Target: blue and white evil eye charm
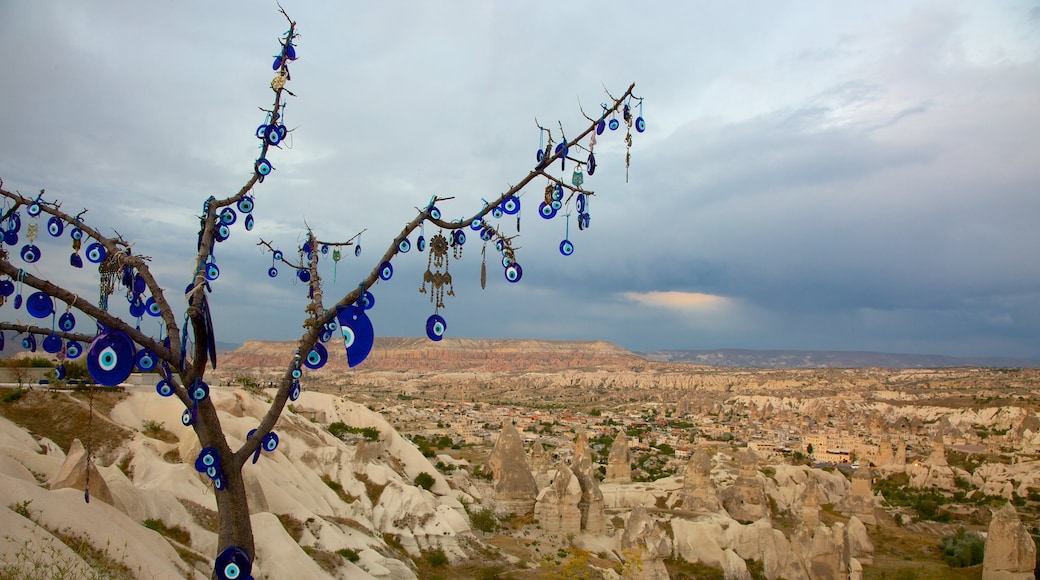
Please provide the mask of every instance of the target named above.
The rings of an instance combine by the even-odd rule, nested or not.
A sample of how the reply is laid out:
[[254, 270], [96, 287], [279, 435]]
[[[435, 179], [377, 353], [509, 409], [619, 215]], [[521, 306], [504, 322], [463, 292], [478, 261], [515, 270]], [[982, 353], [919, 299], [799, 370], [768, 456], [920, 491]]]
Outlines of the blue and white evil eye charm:
[[83, 348], [81, 344], [75, 341], [70, 341], [66, 343], [66, 358], [71, 360], [78, 358], [83, 352]]
[[167, 397], [172, 396], [174, 392], [174, 388], [164, 379], [160, 379], [156, 385], [156, 390], [159, 395], [163, 397]]
[[519, 282], [522, 277], [523, 272], [519, 264], [514, 262], [506, 267], [504, 273], [506, 280], [512, 283]]
[[390, 280], [393, 274], [393, 269], [392, 265], [389, 261], [385, 261], [380, 265], [379, 278], [385, 281]]
[[358, 305], [362, 307], [364, 311], [371, 310], [375, 304], [375, 300], [374, 296], [370, 291], [366, 291], [358, 300]]
[[303, 361], [303, 365], [310, 369], [315, 370], [322, 368], [326, 364], [328, 357], [327, 349], [320, 343], [316, 343], [305, 359]]
[[40, 319], [50, 317], [54, 311], [53, 302], [52, 297], [41, 291], [31, 294], [25, 301], [26, 310], [32, 317]]
[[192, 401], [197, 402], [201, 401], [208, 397], [210, 391], [207, 383], [197, 379], [188, 393]]
[[273, 278], [277, 277], [278, 273], [278, 269], [272, 266], [268, 270], [268, 277]]
[[64, 223], [58, 217], [54, 216], [48, 220], [47, 229], [49, 234], [53, 237], [57, 237], [61, 236], [64, 230]]
[[86, 360], [88, 373], [96, 382], [105, 386], [117, 386], [128, 378], [134, 367], [136, 349], [134, 343], [124, 331], [110, 329], [102, 332], [95, 337], [88, 350]]
[[202, 473], [215, 473], [214, 468], [219, 468], [220, 460], [220, 455], [218, 450], [213, 447], [206, 447], [201, 449], [194, 464], [196, 470]]
[[214, 281], [219, 278], [220, 272], [219, 267], [215, 263], [211, 262], [206, 265], [205, 275], [206, 279], [210, 281]]
[[58, 325], [61, 330], [65, 332], [71, 332], [75, 327], [76, 321], [74, 315], [70, 312], [65, 312], [60, 316], [58, 321]]
[[226, 225], [233, 225], [237, 220], [237, 213], [233, 209], [229, 207], [225, 207], [221, 212], [219, 216], [220, 222]]
[[636, 130], [640, 133], [644, 133], [646, 126], [644, 118], [640, 116], [636, 119], [635, 124]]
[[86, 256], [88, 261], [95, 264], [101, 263], [105, 258], [107, 252], [103, 245], [97, 242], [94, 242], [87, 247], [86, 252]]
[[426, 241], [424, 236], [420, 235], [417, 239], [416, 246], [419, 252], [425, 251], [426, 247]]
[[259, 158], [255, 163], [254, 167], [256, 175], [258, 176], [261, 183], [265, 177], [270, 174], [273, 169], [273, 167], [270, 163], [266, 158]]
[[276, 450], [279, 443], [279, 439], [278, 435], [274, 432], [269, 432], [263, 439], [261, 446], [265, 452], [272, 452]]
[[620, 125], [619, 121], [615, 118], [610, 120], [609, 125], [610, 131], [614, 131], [618, 129]]
[[402, 238], [397, 245], [398, 251], [401, 253], [405, 253], [409, 252], [411, 248], [411, 244], [408, 238]]
[[247, 195], [242, 198], [238, 201], [236, 206], [240, 212], [248, 214], [253, 210], [254, 206], [254, 202], [252, 197]]
[[155, 352], [149, 349], [142, 349], [137, 354], [135, 363], [138, 369], [143, 372], [149, 372], [155, 368], [158, 363], [158, 357]]
[[357, 366], [369, 355], [374, 342], [374, 332], [372, 324], [364, 309], [355, 305], [337, 308], [336, 318], [343, 336], [347, 360], [350, 367]]
[[33, 244], [27, 244], [21, 249], [20, 254], [21, 258], [27, 263], [35, 263], [40, 259], [41, 255], [40, 249]]
[[302, 390], [300, 385], [298, 381], [294, 381], [294, 382], [289, 392], [289, 398], [291, 401], [295, 401], [301, 396]]
[[197, 410], [193, 405], [192, 407], [186, 408], [182, 414], [181, 421], [184, 426], [190, 426], [194, 424], [196, 420], [197, 416]]
[[435, 206], [430, 205], [428, 209], [428, 215], [433, 219], [438, 221], [441, 217], [441, 213], [439, 209]]
[[214, 572], [218, 580], [246, 580], [250, 578], [251, 570], [251, 561], [247, 552], [242, 548], [235, 546], [230, 546], [222, 551], [215, 560]]
[[433, 341], [441, 341], [446, 330], [446, 322], [439, 314], [433, 314], [428, 319], [426, 325], [426, 330], [428, 338]]
[[516, 195], [512, 195], [502, 201], [501, 207], [503, 212], [508, 215], [514, 215], [520, 211], [520, 200]]
[[574, 246], [571, 241], [564, 239], [560, 244], [559, 249], [560, 253], [564, 256], [569, 256], [573, 254], [574, 250]]

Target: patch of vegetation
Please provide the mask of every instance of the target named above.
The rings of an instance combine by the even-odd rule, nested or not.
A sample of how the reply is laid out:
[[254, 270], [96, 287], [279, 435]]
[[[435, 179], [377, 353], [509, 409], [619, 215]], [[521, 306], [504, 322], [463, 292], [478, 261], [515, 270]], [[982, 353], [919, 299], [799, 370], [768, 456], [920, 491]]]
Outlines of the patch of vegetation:
[[145, 519], [143, 525], [147, 528], [157, 532], [167, 538], [186, 546], [191, 546], [191, 536], [189, 532], [179, 525], [175, 525], [171, 527], [166, 525], [161, 519]]
[[377, 504], [381, 495], [387, 484], [380, 485], [371, 481], [365, 473], [354, 473], [355, 477], [365, 485], [367, 495], [373, 505]]
[[356, 550], [347, 548], [343, 548], [336, 551], [336, 553], [345, 559], [353, 563], [357, 563], [360, 559], [360, 555]]
[[178, 500], [186, 509], [196, 524], [208, 531], [218, 533], [219, 520], [217, 512], [194, 502], [179, 497]]
[[141, 431], [147, 437], [170, 443], [178, 442], [178, 438], [171, 432], [166, 429], [163, 422], [151, 420], [143, 420]]
[[954, 534], [943, 538], [941, 545], [944, 561], [952, 567], [966, 567], [980, 565], [983, 561], [985, 546], [985, 541], [979, 533], [974, 531], [968, 531], [962, 527]]
[[693, 563], [689, 562], [682, 558], [673, 556], [665, 560], [665, 565], [671, 579], [678, 580], [724, 580], [725, 576], [723, 569], [714, 568], [699, 562]]
[[340, 483], [331, 479], [328, 475], [322, 475], [321, 479], [329, 488], [333, 490], [342, 501], [349, 504], [354, 503], [359, 498], [345, 491]]
[[301, 546], [304, 552], [316, 563], [324, 570], [331, 575], [335, 575], [340, 564], [340, 560], [335, 553], [330, 552], [318, 549], [311, 546]]
[[21, 399], [23, 395], [30, 391], [26, 388], [16, 388], [10, 392], [5, 395], [2, 400], [5, 403], [12, 403]]
[[298, 543], [302, 539], [304, 528], [304, 524], [300, 520], [289, 514], [277, 514], [276, 516], [288, 534]]
[[424, 471], [425, 472], [421, 472], [415, 477], [413, 482], [415, 486], [420, 487], [429, 491], [433, 486], [436, 482], [435, 478], [430, 474]]
[[360, 435], [367, 440], [372, 441], [378, 441], [380, 437], [380, 433], [378, 429], [374, 427], [357, 427], [348, 425], [340, 421], [336, 421], [328, 425], [327, 430], [334, 436], [340, 439], [344, 439], [345, 435], [349, 433]]
[[472, 526], [476, 530], [486, 533], [493, 533], [499, 528], [498, 519], [493, 509], [489, 507], [486, 507], [476, 511], [470, 511], [469, 506], [464, 504]]
[[423, 553], [423, 557], [432, 567], [437, 568], [442, 567], [447, 565], [449, 561], [445, 553], [442, 549], [438, 548], [438, 549]]

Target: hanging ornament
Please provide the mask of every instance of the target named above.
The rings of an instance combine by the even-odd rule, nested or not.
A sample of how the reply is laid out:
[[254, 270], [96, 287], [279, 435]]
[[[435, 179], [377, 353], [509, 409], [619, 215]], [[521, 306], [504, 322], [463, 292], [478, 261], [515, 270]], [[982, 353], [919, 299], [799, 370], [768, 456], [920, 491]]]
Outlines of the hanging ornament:
[[571, 182], [575, 187], [579, 188], [583, 185], [584, 177], [581, 164], [576, 164], [572, 175]]
[[361, 363], [368, 355], [374, 342], [374, 331], [371, 321], [362, 308], [355, 305], [350, 305], [343, 307], [338, 307], [336, 316], [340, 329], [343, 334], [347, 360], [350, 367], [354, 367]]
[[454, 296], [452, 278], [448, 270], [448, 239], [441, 233], [437, 233], [430, 241], [430, 250], [428, 260], [428, 267], [423, 276], [423, 282], [419, 291], [423, 294], [427, 293], [427, 285], [429, 285], [430, 300], [435, 304], [435, 310], [444, 307], [443, 296]]
[[482, 248], [482, 258], [480, 276], [480, 284], [482, 289], [486, 289], [486, 249], [487, 245], [486, 242]]
[[435, 313], [428, 318], [426, 325], [426, 330], [428, 338], [433, 341], [441, 341], [446, 330], [446, 322], [440, 315]]
[[338, 270], [338, 264], [342, 257], [340, 248], [335, 248], [332, 252], [332, 259], [334, 263], [334, 283], [336, 282]]
[[565, 214], [566, 220], [565, 239], [560, 243], [559, 250], [563, 256], [568, 256], [572, 255], [574, 251], [574, 247], [572, 243], [569, 239], [569, 218], [571, 213]]

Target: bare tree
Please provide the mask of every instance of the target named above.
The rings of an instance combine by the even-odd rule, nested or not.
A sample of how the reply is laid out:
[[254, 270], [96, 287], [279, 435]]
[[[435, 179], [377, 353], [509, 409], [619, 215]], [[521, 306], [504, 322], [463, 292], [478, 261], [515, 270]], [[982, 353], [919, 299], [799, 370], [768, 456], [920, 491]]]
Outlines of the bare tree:
[[[505, 278], [515, 283], [523, 275], [512, 244], [516, 235], [497, 230], [485, 216], [517, 213], [522, 192], [538, 178], [547, 181], [537, 198], [541, 215], [548, 219], [565, 207], [575, 207], [581, 228], [588, 226], [587, 199], [594, 193], [583, 187], [584, 175], [596, 172], [595, 139], [607, 127], [626, 126], [626, 145], [631, 148], [633, 127], [641, 133], [645, 126], [636, 112], [641, 103], [630, 85], [619, 97], [611, 95], [596, 116], [584, 115], [588, 125], [567, 140], [561, 123], [557, 131], [539, 126], [543, 142], [534, 168], [507, 190], [481, 206], [470, 218], [456, 221], [444, 220], [436, 204], [452, 198], [433, 198], [405, 225], [358, 287], [326, 306], [318, 264], [330, 248], [335, 256], [355, 242], [356, 236], [341, 240], [320, 238], [308, 227], [298, 263], [290, 262], [271, 242], [260, 239], [259, 245], [273, 253], [276, 261], [292, 270], [307, 287], [309, 302], [305, 308], [304, 331], [277, 385], [277, 392], [260, 423], [238, 450], [230, 447], [204, 381], [208, 365], [215, 369], [217, 360], [209, 302], [210, 284], [219, 274], [212, 256], [215, 244], [226, 238], [238, 210], [252, 228], [252, 191], [271, 173], [268, 157], [287, 134], [280, 119], [287, 96], [294, 96], [286, 87], [292, 62], [296, 59], [297, 24], [282, 12], [290, 23], [275, 62], [277, 73], [271, 84], [274, 99], [256, 136], [264, 141], [247, 182], [230, 197], [205, 200], [191, 282], [186, 291], [186, 324], [182, 329], [170, 301], [151, 271], [151, 258], [133, 253], [133, 244], [117, 233], [109, 236], [86, 220], [86, 211], [68, 213], [57, 200], [47, 200], [44, 190], [32, 198], [0, 187], [0, 194], [10, 205], [0, 218], [9, 248], [0, 247], [0, 273], [9, 277], [0, 288], [0, 302], [11, 295], [15, 283], [37, 290], [24, 301], [25, 310], [38, 319], [56, 317], [55, 299], [98, 324], [98, 334], [81, 333], [62, 319], [57, 328], [2, 322], [0, 330], [13, 330], [33, 340], [41, 336], [45, 350], [57, 353], [62, 360], [84, 354], [92, 379], [103, 385], [120, 384], [135, 367], [160, 373], [159, 394], [177, 397], [185, 407], [183, 422], [193, 428], [203, 448], [196, 466], [214, 480], [219, 517], [217, 577], [224, 578], [220, 565], [253, 560], [254, 544], [242, 468], [261, 446], [273, 445], [272, 430], [287, 402], [299, 396], [304, 369], [321, 367], [328, 355], [323, 343], [341, 331], [350, 367], [359, 364], [371, 349], [373, 332], [364, 310], [372, 298], [368, 289], [392, 272], [392, 259], [411, 245], [410, 235], [427, 223], [448, 233], [428, 239], [431, 266], [424, 275], [423, 292], [428, 292], [436, 308], [426, 327], [431, 340], [440, 340], [445, 326], [436, 311], [453, 292], [449, 273], [435, 265], [464, 242], [467, 230], [495, 246], [501, 252]], [[34, 275], [13, 261], [16, 257], [29, 264], [41, 258], [32, 226], [24, 232], [28, 243], [17, 248], [23, 208], [31, 225], [45, 218], [49, 234], [56, 236], [68, 231], [73, 239], [72, 265], [82, 267], [81, 247], [89, 262], [98, 264], [102, 290], [97, 304], [52, 281]], [[145, 311], [162, 319], [166, 336], [152, 337], [107, 310], [107, 294], [124, 285], [132, 300], [131, 313]], [[574, 173], [558, 178], [549, 172], [567, 164]], [[424, 251], [427, 240], [418, 238], [417, 248]], [[559, 250], [566, 254], [573, 250], [566, 242]], [[15, 297], [17, 307], [23, 307], [21, 294]]]

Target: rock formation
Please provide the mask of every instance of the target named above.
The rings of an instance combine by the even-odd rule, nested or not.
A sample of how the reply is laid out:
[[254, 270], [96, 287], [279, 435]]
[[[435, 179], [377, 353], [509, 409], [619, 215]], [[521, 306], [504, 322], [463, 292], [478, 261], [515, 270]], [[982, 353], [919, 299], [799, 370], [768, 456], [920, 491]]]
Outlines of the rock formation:
[[567, 534], [577, 534], [581, 532], [582, 513], [578, 506], [582, 498], [582, 490], [577, 478], [568, 467], [561, 465], [557, 470], [552, 482], [549, 486], [541, 490], [537, 498], [534, 512], [535, 518], [545, 531], [552, 533]]
[[624, 429], [620, 429], [611, 446], [608, 457], [605, 476], [604, 483], [629, 483], [632, 481], [631, 476], [631, 455], [628, 444], [628, 439]]
[[723, 506], [716, 493], [715, 487], [710, 478], [711, 459], [707, 452], [701, 448], [694, 452], [687, 464], [685, 469], [683, 487], [681, 492], [682, 502], [682, 510], [689, 512], [718, 513], [723, 512]]
[[829, 528], [822, 524], [813, 529], [801, 526], [792, 535], [791, 542], [793, 550], [801, 560], [808, 575], [811, 580], [824, 580], [848, 578], [851, 558], [845, 524], [838, 523]]
[[571, 470], [578, 481], [581, 488], [581, 500], [578, 505], [581, 512], [581, 530], [591, 533], [600, 533], [606, 531], [606, 522], [603, 495], [594, 476], [590, 449], [585, 431], [579, 431], [575, 444], [575, 448], [571, 466]]
[[802, 526], [810, 530], [815, 528], [820, 523], [819, 516], [819, 512], [823, 503], [825, 503], [817, 481], [815, 477], [809, 477], [806, 482], [800, 498], [800, 503], [801, 507], [796, 516]]
[[[88, 460], [86, 451], [79, 439], [75, 439], [72, 443], [61, 467], [55, 476], [49, 481], [48, 486], [51, 490], [70, 488], [83, 491], [88, 489]], [[91, 460], [89, 467], [89, 499], [102, 501], [110, 505], [114, 505], [114, 500], [105, 480]]]
[[769, 506], [763, 486], [758, 479], [758, 471], [754, 454], [750, 450], [739, 456], [740, 471], [733, 485], [725, 489], [721, 494], [722, 504], [733, 519], [743, 523], [752, 522], [769, 515]]
[[879, 445], [879, 449], [877, 457], [876, 465], [880, 467], [888, 466], [894, 463], [893, 443], [890, 438], [886, 435], [881, 441]]
[[529, 466], [537, 484], [538, 490], [544, 489], [552, 482], [552, 464], [543, 446], [540, 441], [535, 441], [531, 448], [529, 459]]
[[982, 580], [1033, 580], [1037, 554], [1035, 542], [1021, 521], [1013, 505], [1009, 502], [994, 512], [987, 536], [984, 556]]
[[853, 473], [850, 493], [842, 501], [837, 507], [840, 512], [858, 517], [864, 523], [873, 525], [877, 522], [874, 510], [875, 506], [872, 488], [872, 476], [869, 468], [864, 466]]
[[522, 440], [511, 421], [505, 420], [488, 462], [494, 477], [494, 501], [496, 514], [500, 516], [527, 515], [534, 511], [535, 499], [538, 493], [538, 486], [527, 464]]
[[647, 512], [644, 506], [640, 506], [631, 511], [621, 539], [621, 549], [626, 556], [639, 558], [639, 565], [627, 570], [623, 577], [628, 580], [666, 580], [670, 577], [663, 561], [670, 555], [672, 548], [670, 539], [664, 529]]

